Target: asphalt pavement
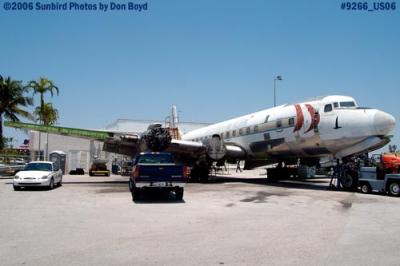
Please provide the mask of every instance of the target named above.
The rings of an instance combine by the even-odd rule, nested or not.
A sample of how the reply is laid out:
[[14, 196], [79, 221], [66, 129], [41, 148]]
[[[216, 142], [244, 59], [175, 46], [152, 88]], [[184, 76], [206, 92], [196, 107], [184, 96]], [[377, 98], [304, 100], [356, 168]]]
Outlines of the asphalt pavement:
[[127, 177], [115, 176], [108, 177], [64, 176], [64, 185], [53, 190], [35, 189], [12, 191], [12, 179], [0, 179], [0, 265], [283, 265], [399, 265], [400, 199], [377, 194], [366, 195], [357, 193], [326, 190], [330, 179], [324, 178], [275, 182], [267, 182], [261, 170], [237, 173], [231, 170], [230, 174], [213, 177], [208, 184], [188, 183], [183, 201], [174, 200], [173, 194], [162, 195], [151, 194], [137, 202], [133, 202], [127, 187]]

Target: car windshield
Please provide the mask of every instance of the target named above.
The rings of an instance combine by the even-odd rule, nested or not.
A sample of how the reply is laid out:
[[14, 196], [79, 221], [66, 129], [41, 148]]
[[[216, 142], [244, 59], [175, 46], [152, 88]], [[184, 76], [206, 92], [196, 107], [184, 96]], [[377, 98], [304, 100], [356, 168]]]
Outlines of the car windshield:
[[25, 166], [24, 171], [52, 171], [52, 167], [51, 164], [47, 163], [30, 163]]
[[173, 160], [171, 155], [167, 154], [147, 154], [145, 155], [141, 155], [138, 160], [138, 163], [147, 163], [151, 164], [162, 163], [173, 163]]

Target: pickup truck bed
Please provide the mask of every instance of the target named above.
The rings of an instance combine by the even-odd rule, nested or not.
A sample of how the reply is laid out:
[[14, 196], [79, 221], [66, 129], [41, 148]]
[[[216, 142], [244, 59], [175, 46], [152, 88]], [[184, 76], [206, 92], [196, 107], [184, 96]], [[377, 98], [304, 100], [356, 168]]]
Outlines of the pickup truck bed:
[[185, 185], [187, 181], [187, 171], [185, 166], [179, 164], [175, 164], [173, 161], [172, 155], [168, 153], [141, 153], [136, 157], [133, 166], [133, 170], [129, 182], [129, 187], [132, 194], [133, 200], [137, 200], [144, 190], [174, 191], [176, 200], [182, 200]]

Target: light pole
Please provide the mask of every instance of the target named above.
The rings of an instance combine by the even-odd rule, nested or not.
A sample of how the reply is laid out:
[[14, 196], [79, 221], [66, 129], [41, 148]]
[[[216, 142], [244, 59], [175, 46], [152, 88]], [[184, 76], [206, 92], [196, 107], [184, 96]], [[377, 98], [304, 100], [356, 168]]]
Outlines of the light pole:
[[279, 80], [281, 81], [282, 80], [282, 76], [279, 75], [275, 77], [274, 80], [274, 108], [276, 105], [276, 81]]

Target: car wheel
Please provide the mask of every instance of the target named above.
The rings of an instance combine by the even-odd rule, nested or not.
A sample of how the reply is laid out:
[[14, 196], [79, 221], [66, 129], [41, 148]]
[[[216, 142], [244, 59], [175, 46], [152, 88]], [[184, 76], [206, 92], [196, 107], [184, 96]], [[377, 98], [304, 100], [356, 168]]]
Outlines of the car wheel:
[[21, 187], [19, 186], [13, 186], [14, 191], [20, 191], [21, 189]]
[[62, 184], [62, 178], [61, 178], [58, 184], [58, 186], [60, 186], [61, 188]]
[[369, 184], [367, 183], [363, 183], [361, 186], [360, 191], [365, 194], [367, 194], [371, 192], [371, 188]]
[[50, 181], [48, 188], [51, 190], [54, 188], [54, 181], [53, 177]]
[[399, 196], [400, 194], [400, 187], [399, 183], [394, 181], [389, 184], [389, 194], [393, 196]]

